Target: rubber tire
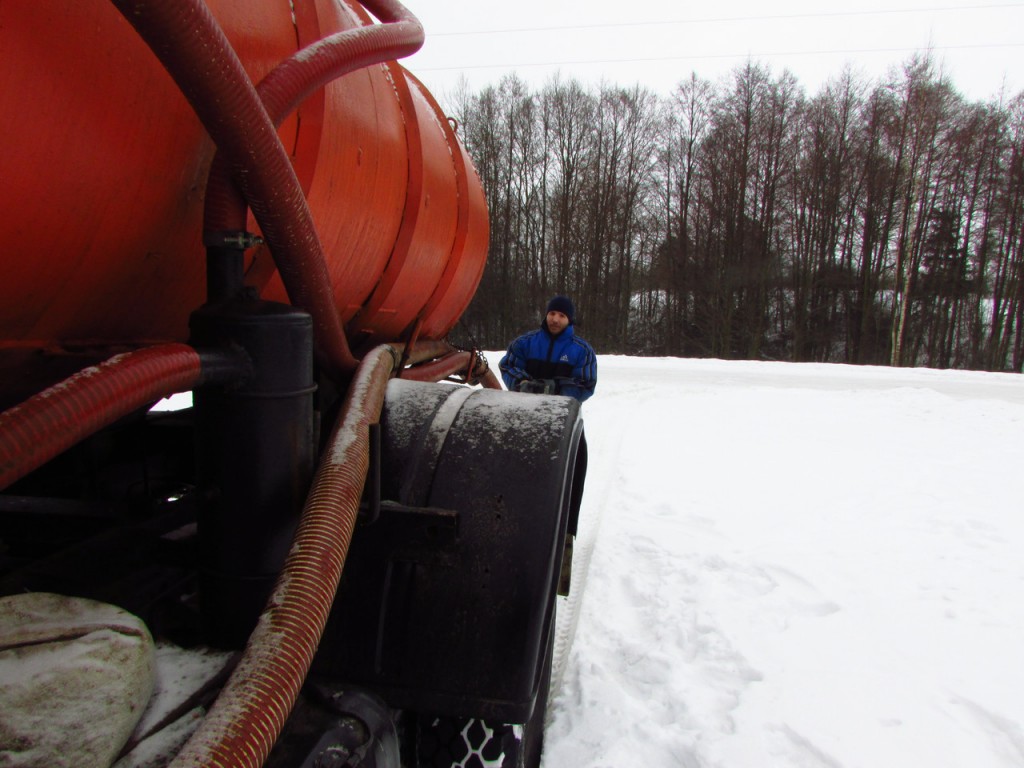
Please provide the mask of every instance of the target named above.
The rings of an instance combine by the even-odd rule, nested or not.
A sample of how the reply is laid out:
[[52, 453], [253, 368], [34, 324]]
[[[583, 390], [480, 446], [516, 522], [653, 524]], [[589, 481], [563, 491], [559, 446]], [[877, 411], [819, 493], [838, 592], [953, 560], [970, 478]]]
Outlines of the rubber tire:
[[549, 633], [548, 645], [545, 656], [540, 683], [534, 708], [529, 721], [525, 724], [520, 747], [521, 760], [517, 761], [516, 768], [539, 768], [542, 754], [546, 714], [550, 691], [552, 672], [555, 628], [552, 623]]
[[[437, 717], [420, 714], [416, 719], [416, 768], [532, 768], [539, 768], [543, 747], [545, 719], [550, 690], [554, 642], [553, 626], [548, 642], [535, 704], [529, 721], [523, 725], [487, 722], [472, 718]], [[488, 735], [485, 741], [478, 740], [481, 735]]]

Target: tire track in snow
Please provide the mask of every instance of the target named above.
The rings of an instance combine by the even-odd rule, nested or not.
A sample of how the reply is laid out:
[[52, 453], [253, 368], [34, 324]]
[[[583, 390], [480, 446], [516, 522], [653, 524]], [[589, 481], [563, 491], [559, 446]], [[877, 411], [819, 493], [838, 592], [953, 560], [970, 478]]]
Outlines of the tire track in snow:
[[[552, 704], [562, 688], [565, 669], [579, 622], [581, 602], [585, 593], [591, 558], [605, 512], [612, 494], [609, 487], [614, 480], [621, 453], [623, 429], [636, 410], [631, 401], [635, 398], [615, 398], [615, 410], [618, 414], [610, 431], [595, 430], [595, 434], [588, 434], [589, 465], [573, 557], [570, 595], [557, 598], [551, 684], [546, 721], [550, 721]], [[594, 450], [594, 445], [605, 446], [613, 444], [612, 450]], [[613, 408], [610, 403], [602, 403], [602, 408]], [[632, 407], [622, 408], [629, 401]], [[583, 420], [586, 426], [586, 412]]]

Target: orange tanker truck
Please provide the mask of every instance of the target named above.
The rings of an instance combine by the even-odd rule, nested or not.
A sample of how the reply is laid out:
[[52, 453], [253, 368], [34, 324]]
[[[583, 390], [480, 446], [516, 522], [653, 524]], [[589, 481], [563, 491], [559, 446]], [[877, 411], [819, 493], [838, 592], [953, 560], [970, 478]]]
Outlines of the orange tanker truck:
[[[504, 392], [480, 353], [446, 341], [474, 294], [485, 265], [489, 234], [485, 197], [468, 153], [430, 93], [397, 62], [423, 44], [420, 22], [395, 0], [12, 0], [0, 3], [0, 275], [0, 764], [14, 766], [537, 766], [552, 655], [554, 615], [581, 424], [575, 399]], [[217, 668], [152, 723], [139, 720], [196, 654]], [[191, 393], [176, 411], [152, 406], [177, 393]]]

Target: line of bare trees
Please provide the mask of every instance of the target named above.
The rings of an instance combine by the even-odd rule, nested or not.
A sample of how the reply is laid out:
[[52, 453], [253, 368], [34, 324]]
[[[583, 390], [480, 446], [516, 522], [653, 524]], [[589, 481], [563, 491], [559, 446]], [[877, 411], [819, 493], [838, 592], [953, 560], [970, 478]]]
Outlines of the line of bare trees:
[[671, 98], [660, 98], [641, 86], [585, 88], [575, 81], [554, 80], [536, 94], [514, 75], [476, 94], [463, 92], [449, 105], [483, 180], [492, 219], [489, 261], [479, 291], [464, 319], [466, 331], [484, 348], [500, 348], [522, 330], [537, 325], [546, 298], [565, 291], [577, 301], [579, 330], [602, 353], [840, 362], [1023, 371], [1024, 367], [1024, 93], [1002, 101], [968, 103], [925, 57], [907, 62], [890, 82], [868, 84], [847, 71], [810, 98], [788, 72], [776, 77], [760, 64], [748, 63], [720, 84], [693, 77], [681, 83]]

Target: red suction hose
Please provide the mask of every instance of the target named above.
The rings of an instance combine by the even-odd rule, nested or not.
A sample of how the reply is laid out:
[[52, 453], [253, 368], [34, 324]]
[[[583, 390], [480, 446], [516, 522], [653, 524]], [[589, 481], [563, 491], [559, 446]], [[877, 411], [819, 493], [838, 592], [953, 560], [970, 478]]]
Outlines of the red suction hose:
[[110, 0], [147, 43], [180, 88], [219, 149], [224, 152], [267, 241], [293, 304], [312, 314], [321, 361], [327, 373], [339, 381], [354, 371], [358, 361], [351, 354], [334, 301], [320, 241], [307, 203], [286, 152], [260, 98], [226, 36], [202, 0]]
[[488, 388], [498, 389], [502, 388], [496, 377], [486, 364], [484, 360], [474, 352], [464, 351], [454, 351], [441, 358], [405, 369], [400, 373], [403, 379], [418, 381], [428, 381], [435, 382], [450, 376], [462, 374], [469, 382], [478, 381]]
[[0, 491], [81, 440], [146, 405], [175, 393], [192, 390], [200, 381], [202, 374], [199, 354], [191, 347], [183, 344], [167, 344], [118, 355], [103, 363], [83, 370], [68, 379], [41, 392], [0, 415]]
[[[318, 41], [278, 64], [257, 86], [257, 91], [272, 122], [277, 126], [307, 97], [330, 82], [350, 72], [378, 63], [411, 55], [422, 47], [424, 36], [422, 26], [416, 18], [395, 0], [367, 0], [362, 4], [384, 24], [370, 27], [361, 27], [340, 32]], [[210, 172], [206, 195], [204, 230], [208, 233], [240, 231], [245, 228], [247, 207], [231, 177], [231, 170], [222, 153], [218, 152]]]
[[171, 764], [173, 768], [205, 766], [258, 768], [265, 761], [290, 712], [309, 669], [328, 617], [354, 528], [369, 463], [369, 424], [378, 420], [383, 404], [386, 386], [399, 355], [391, 346], [380, 346], [363, 359], [350, 386], [342, 412], [320, 464], [291, 549], [274, 590], [236, 670], [198, 730]]

